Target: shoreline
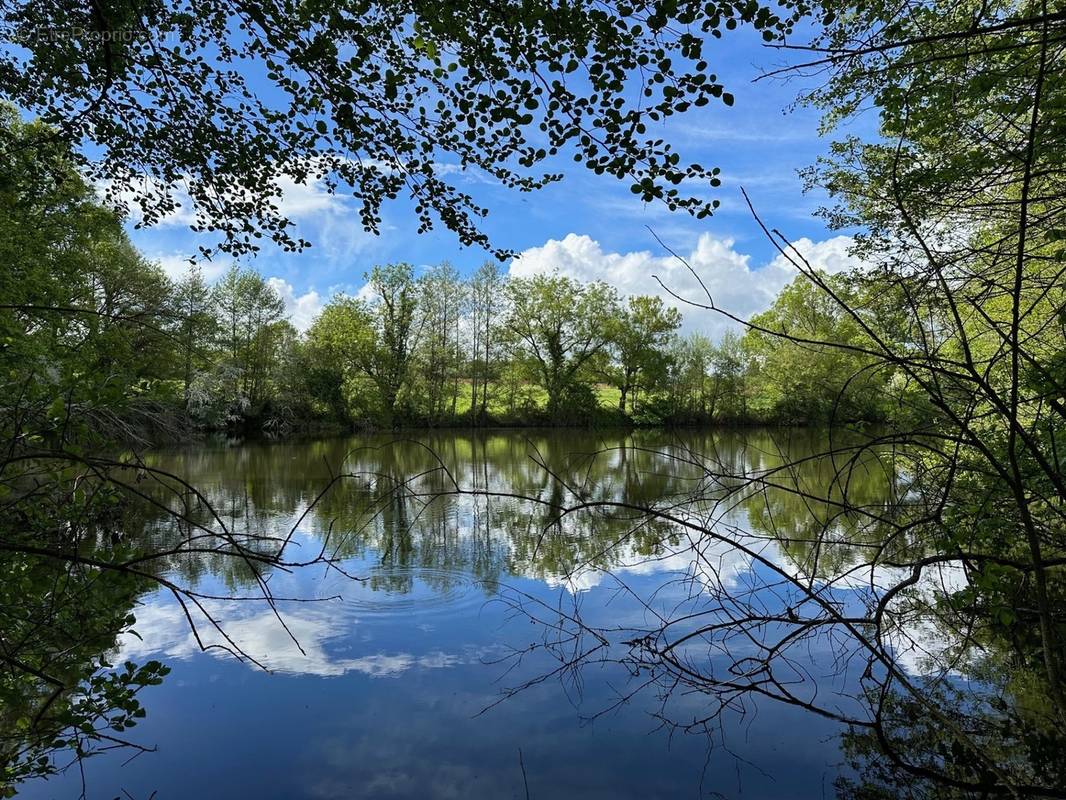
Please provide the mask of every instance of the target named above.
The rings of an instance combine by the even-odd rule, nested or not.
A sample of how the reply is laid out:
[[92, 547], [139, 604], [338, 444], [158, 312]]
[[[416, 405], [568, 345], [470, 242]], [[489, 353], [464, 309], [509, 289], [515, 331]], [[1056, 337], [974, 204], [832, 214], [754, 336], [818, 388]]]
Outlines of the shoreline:
[[752, 421], [748, 422], [722, 422], [663, 425], [632, 424], [628, 425], [595, 425], [501, 424], [480, 426], [462, 425], [416, 425], [387, 428], [326, 426], [315, 429], [308, 428], [281, 433], [265, 431], [237, 432], [221, 430], [202, 430], [188, 438], [153, 443], [150, 449], [166, 449], [218, 444], [237, 446], [249, 444], [285, 444], [363, 436], [387, 438], [391, 436], [398, 441], [430, 434], [454, 434], [475, 435], [513, 433], [525, 431], [547, 434], [566, 432], [617, 434], [627, 435], [637, 432], [656, 433], [735, 432], [760, 430], [809, 432], [821, 430], [860, 429], [883, 424], [879, 422], [861, 421], [782, 423]]

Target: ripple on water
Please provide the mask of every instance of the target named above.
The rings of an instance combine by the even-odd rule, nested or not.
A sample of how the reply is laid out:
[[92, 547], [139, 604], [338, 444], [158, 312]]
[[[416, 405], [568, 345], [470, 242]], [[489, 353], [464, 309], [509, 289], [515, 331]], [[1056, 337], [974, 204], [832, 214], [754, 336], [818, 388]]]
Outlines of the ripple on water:
[[356, 611], [376, 617], [436, 615], [446, 612], [451, 614], [468, 609], [480, 608], [490, 596], [483, 582], [465, 570], [436, 567], [380, 567], [372, 570], [357, 590], [345, 592], [345, 602]]

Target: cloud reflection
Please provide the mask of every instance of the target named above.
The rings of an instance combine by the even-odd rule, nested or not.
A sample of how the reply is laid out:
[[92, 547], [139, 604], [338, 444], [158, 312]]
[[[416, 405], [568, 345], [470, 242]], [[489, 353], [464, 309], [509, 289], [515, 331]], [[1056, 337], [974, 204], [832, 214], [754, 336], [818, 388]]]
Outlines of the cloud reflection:
[[[271, 611], [261, 609], [248, 613], [246, 603], [234, 601], [220, 601], [206, 607], [242, 651], [273, 672], [296, 675], [338, 676], [353, 672], [375, 677], [397, 677], [412, 669], [441, 669], [472, 661], [472, 656], [433, 651], [418, 655], [406, 652], [378, 652], [351, 658], [342, 653], [358, 620], [339, 611], [339, 603], [315, 604], [328, 606], [328, 611], [315, 611], [303, 605], [294, 611], [282, 611], [284, 627]], [[116, 658], [137, 661], [149, 657], [164, 656], [171, 659], [185, 659], [199, 654], [201, 649], [180, 606], [159, 596], [137, 609], [136, 634], [128, 632], [121, 638]], [[200, 638], [206, 647], [228, 644], [223, 637], [202, 615], [196, 622]], [[227, 658], [232, 657], [222, 649], [210, 649], [208, 653]]]

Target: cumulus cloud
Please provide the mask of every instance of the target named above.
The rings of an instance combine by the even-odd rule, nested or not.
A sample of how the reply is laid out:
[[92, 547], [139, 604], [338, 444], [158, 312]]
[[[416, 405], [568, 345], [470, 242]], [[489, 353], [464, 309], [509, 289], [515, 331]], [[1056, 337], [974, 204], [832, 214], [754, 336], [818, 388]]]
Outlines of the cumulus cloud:
[[[146, 198], [151, 203], [168, 196], [176, 206], [153, 224], [157, 227], [191, 226], [197, 222], [203, 223], [210, 222], [205, 212], [199, 208], [182, 181], [169, 186], [150, 175], [131, 172], [120, 179], [97, 182], [97, 193], [104, 202], [127, 216], [135, 224], [144, 221], [139, 202]], [[304, 183], [299, 183], [286, 175], [279, 175], [271, 181], [276, 194], [274, 201], [280, 215], [292, 220], [319, 219], [324, 215], [345, 214], [349, 212], [347, 197], [329, 192], [324, 180], [311, 177]], [[250, 199], [253, 192], [245, 191], [243, 195]]]
[[280, 195], [277, 205], [281, 214], [290, 219], [308, 218], [322, 214], [333, 214], [346, 211], [346, 198], [329, 192], [322, 180], [311, 180], [304, 184], [298, 183], [287, 177], [282, 177], [276, 181]]
[[307, 330], [324, 306], [325, 302], [322, 296], [314, 289], [310, 289], [305, 293], [298, 295], [292, 284], [278, 277], [272, 277], [268, 279], [268, 284], [277, 292], [284, 302], [286, 313], [290, 321], [296, 329], [302, 332]]
[[[766, 309], [780, 290], [796, 276], [796, 270], [786, 257], [780, 255], [764, 265], [753, 266], [749, 255], [738, 252], [732, 239], [702, 234], [693, 252], [683, 255], [699, 277], [694, 276], [680, 260], [669, 255], [656, 255], [648, 251], [618, 253], [605, 251], [597, 241], [588, 236], [571, 233], [561, 240], [550, 240], [542, 246], [531, 248], [519, 254], [510, 264], [509, 275], [520, 277], [555, 272], [584, 281], [602, 280], [614, 286], [624, 295], [649, 294], [661, 296], [667, 303], [681, 309], [685, 316], [684, 331], [701, 331], [715, 339], [736, 325], [723, 315], [695, 308], [674, 298], [706, 303], [702, 282], [718, 307], [743, 318]], [[832, 273], [859, 266], [859, 262], [847, 255], [852, 243], [851, 237], [838, 236], [821, 242], [803, 238], [794, 243], [795, 248], [815, 268]]]
[[[178, 281], [186, 276], [190, 268], [191, 260], [190, 255], [179, 253], [171, 253], [167, 254], [158, 254], [145, 256], [148, 260], [157, 263], [171, 280]], [[199, 257], [194, 258], [206, 283], [212, 283], [224, 274], [231, 265], [229, 260], [209, 261]]]

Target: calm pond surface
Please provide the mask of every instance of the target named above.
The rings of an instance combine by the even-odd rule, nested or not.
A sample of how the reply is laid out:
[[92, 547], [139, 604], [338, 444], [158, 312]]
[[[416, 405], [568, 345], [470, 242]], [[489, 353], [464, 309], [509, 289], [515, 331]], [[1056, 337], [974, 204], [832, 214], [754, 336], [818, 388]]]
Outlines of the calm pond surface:
[[[248, 574], [231, 559], [185, 556], [170, 565], [171, 574], [207, 595], [252, 597], [204, 602], [246, 659], [217, 648], [202, 652], [181, 609], [168, 592], [149, 593], [134, 610], [136, 634], [123, 633], [115, 660], [163, 660], [172, 672], [140, 695], [148, 716], [131, 732], [133, 741], [156, 749], [136, 756], [122, 750], [83, 761], [87, 797], [426, 798], [819, 798], [835, 796], [834, 781], [845, 769], [838, 722], [767, 698], [739, 697], [710, 719], [710, 697], [683, 685], [670, 692], [615, 655], [634, 631], [653, 627], [658, 614], [679, 614], [751, 589], [768, 563], [804, 571], [803, 531], [817, 512], [802, 496], [768, 493], [707, 507], [708, 522], [734, 531], [741, 548], [699, 538], [666, 520], [640, 523], [633, 514], [573, 514], [554, 526], [551, 508], [502, 495], [514, 493], [562, 503], [566, 494], [669, 506], [682, 498], [720, 493], [698, 466], [705, 455], [742, 473], [815, 451], [825, 434], [810, 432], [622, 433], [495, 431], [359, 437], [304, 442], [204, 445], [153, 454], [152, 465], [182, 476], [202, 491], [231, 529], [293, 533], [293, 543], [312, 558], [325, 544], [345, 573], [322, 566], [273, 573], [268, 580], [284, 625], [261, 600]], [[814, 639], [803, 647], [805, 681], [846, 709], [858, 678], [840, 663], [840, 648]], [[26, 798], [76, 798], [83, 778], [76, 765], [61, 776], [20, 787]], [[491, 489], [497, 496], [447, 495], [429, 502], [420, 487], [447, 488], [451, 479], [438, 470], [438, 457], [459, 484]], [[618, 635], [600, 647], [557, 623], [559, 615]], [[858, 491], [874, 504], [891, 490], [883, 471], [867, 470]], [[828, 485], [832, 469], [815, 459], [794, 480]], [[146, 514], [146, 534], [166, 541], [169, 519]], [[739, 653], [703, 648], [701, 658], [733, 665]], [[203, 643], [218, 644], [221, 634], [197, 616]], [[404, 482], [409, 490], [382, 498], [381, 487]], [[333, 476], [344, 471], [348, 477], [319, 497]]]

